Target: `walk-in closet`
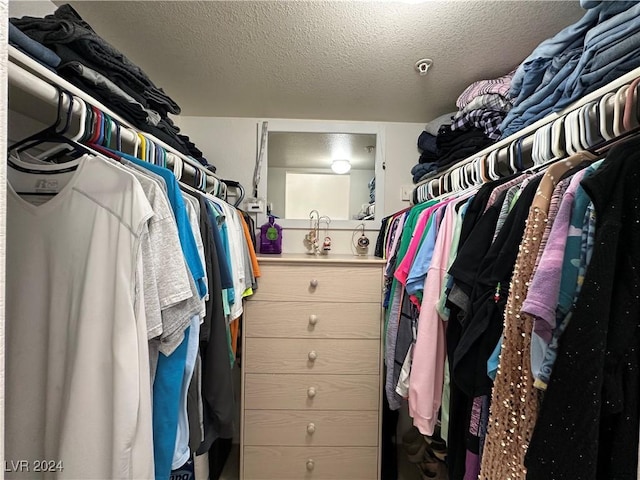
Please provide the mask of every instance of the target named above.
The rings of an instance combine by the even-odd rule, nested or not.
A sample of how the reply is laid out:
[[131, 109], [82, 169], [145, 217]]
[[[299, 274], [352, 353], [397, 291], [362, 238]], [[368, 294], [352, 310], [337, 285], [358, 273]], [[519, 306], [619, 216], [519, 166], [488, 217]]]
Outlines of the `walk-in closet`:
[[3, 477], [18, 480], [640, 480], [640, 2], [583, 0], [188, 1], [96, 1], [0, 0], [0, 152], [0, 358]]

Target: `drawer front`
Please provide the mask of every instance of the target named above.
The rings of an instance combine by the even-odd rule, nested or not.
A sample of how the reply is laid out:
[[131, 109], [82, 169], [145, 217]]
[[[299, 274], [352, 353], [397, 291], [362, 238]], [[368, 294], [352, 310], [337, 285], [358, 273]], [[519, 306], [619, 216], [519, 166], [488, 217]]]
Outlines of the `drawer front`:
[[382, 287], [382, 270], [380, 266], [344, 266], [266, 265], [261, 267], [261, 277], [259, 281], [259, 287], [251, 301], [297, 301], [342, 302], [380, 302]]
[[316, 339], [277, 339], [247, 338], [245, 342], [244, 357], [244, 368], [247, 373], [303, 373], [326, 374], [377, 374], [380, 368], [379, 356], [380, 344], [379, 340]]
[[378, 303], [329, 303], [307, 302], [255, 302], [251, 301], [246, 304], [245, 328], [247, 337], [308, 338], [357, 338], [380, 339], [381, 309]]
[[244, 480], [373, 480], [377, 479], [378, 461], [376, 447], [281, 447], [248, 446], [244, 448]]
[[286, 411], [264, 410], [246, 410], [244, 418], [244, 445], [299, 446], [378, 446], [378, 412], [374, 411]]
[[284, 410], [372, 410], [378, 411], [380, 392], [380, 377], [376, 375], [316, 375], [246, 374], [244, 390], [245, 402], [245, 410], [259, 409]]

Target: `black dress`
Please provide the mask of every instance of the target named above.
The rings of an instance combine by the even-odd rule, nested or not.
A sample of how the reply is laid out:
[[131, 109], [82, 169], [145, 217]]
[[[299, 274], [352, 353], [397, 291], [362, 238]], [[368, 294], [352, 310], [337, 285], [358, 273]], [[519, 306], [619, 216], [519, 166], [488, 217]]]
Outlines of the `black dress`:
[[640, 139], [634, 139], [614, 148], [597, 171], [581, 183], [593, 201], [597, 217], [597, 228], [592, 258], [571, 321], [563, 335], [552, 377], [544, 398], [525, 462], [528, 470], [527, 478], [533, 480], [630, 480], [637, 478], [638, 457], [640, 370]]

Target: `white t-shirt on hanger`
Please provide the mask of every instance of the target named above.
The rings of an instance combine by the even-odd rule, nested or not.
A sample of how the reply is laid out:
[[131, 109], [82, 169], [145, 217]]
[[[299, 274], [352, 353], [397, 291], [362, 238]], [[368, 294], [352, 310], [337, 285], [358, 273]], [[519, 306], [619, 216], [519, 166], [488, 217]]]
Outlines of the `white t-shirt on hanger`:
[[[63, 470], [55, 473], [55, 478], [84, 479], [154, 478], [153, 463], [150, 390], [146, 321], [144, 310], [140, 238], [153, 212], [139, 184], [133, 176], [104, 160], [87, 155], [70, 164], [42, 165], [24, 164], [28, 169], [40, 170], [42, 174], [24, 173], [9, 167], [7, 210], [6, 443], [5, 460], [53, 460], [62, 462]], [[54, 197], [20, 196], [16, 193], [39, 189], [60, 191]], [[66, 167], [77, 162], [77, 170], [67, 174], [51, 174], [47, 171]], [[24, 474], [7, 472], [5, 478], [24, 478]], [[29, 478], [43, 478], [43, 474], [31, 471]]]

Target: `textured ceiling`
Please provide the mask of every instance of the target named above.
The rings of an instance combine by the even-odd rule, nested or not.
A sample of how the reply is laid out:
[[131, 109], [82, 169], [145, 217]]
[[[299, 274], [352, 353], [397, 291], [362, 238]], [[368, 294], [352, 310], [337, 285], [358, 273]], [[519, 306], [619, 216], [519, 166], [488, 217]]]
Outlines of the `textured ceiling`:
[[376, 135], [368, 134], [313, 133], [293, 132], [270, 132], [268, 139], [268, 157], [269, 167], [322, 168], [329, 168], [332, 160], [339, 159], [349, 159], [353, 169], [375, 170], [375, 157]]
[[[407, 2], [329, 1], [177, 1], [76, 1], [70, 2], [96, 31], [144, 69], [150, 77], [180, 104], [185, 115], [423, 122], [453, 109], [456, 97], [472, 81], [500, 76], [518, 65], [537, 44], [578, 19], [583, 13], [577, 1], [429, 1], [424, 3]], [[433, 59], [433, 65], [426, 76], [419, 76], [414, 70], [415, 61], [427, 57]]]

